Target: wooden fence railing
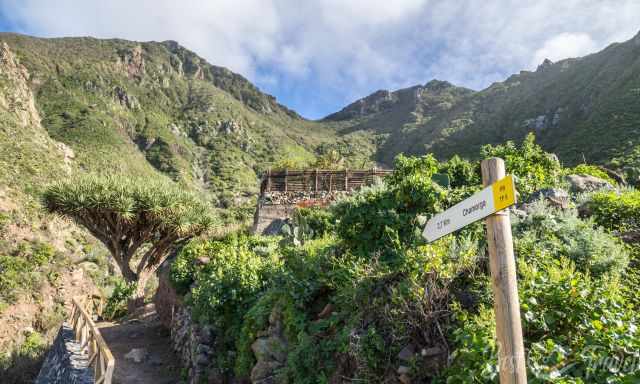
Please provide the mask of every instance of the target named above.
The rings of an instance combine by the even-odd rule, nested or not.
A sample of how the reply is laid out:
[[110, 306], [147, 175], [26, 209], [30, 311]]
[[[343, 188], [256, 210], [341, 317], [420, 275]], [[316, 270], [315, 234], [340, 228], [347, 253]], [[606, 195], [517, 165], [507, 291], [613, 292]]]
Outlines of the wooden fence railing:
[[112, 380], [115, 364], [115, 360], [110, 350], [101, 335], [92, 318], [92, 313], [101, 313], [104, 301], [100, 296], [91, 295], [87, 296], [74, 297], [72, 301], [73, 305], [70, 319], [72, 327], [74, 331], [76, 340], [80, 343], [81, 349], [88, 348], [89, 359], [89, 363], [94, 369], [95, 384], [112, 384]]
[[338, 191], [349, 191], [358, 189], [364, 186], [373, 184], [376, 178], [382, 178], [392, 173], [392, 170], [374, 169], [368, 170], [322, 170], [318, 169], [302, 170], [293, 170], [267, 171], [263, 177], [261, 183], [261, 193], [278, 191], [279, 192], [314, 192], [325, 191], [329, 192]]

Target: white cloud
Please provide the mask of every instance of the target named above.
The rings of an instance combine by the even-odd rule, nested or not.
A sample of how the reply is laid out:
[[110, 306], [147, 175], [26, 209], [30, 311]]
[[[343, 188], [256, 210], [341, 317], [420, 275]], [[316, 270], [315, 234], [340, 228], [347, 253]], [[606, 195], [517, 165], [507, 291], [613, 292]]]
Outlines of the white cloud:
[[27, 32], [45, 36], [89, 35], [99, 37], [118, 37], [136, 40], [175, 40], [203, 56], [213, 64], [226, 66], [276, 92], [284, 90], [303, 99], [290, 101], [295, 104], [304, 104], [305, 89], [313, 87], [317, 93], [323, 93], [337, 105], [381, 88], [396, 89], [437, 78], [473, 88], [482, 88], [521, 69], [533, 69], [546, 57], [553, 60], [582, 55], [602, 48], [614, 41], [621, 41], [631, 37], [639, 30], [640, 0], [541, 0], [529, 2], [469, 0], [465, 1], [433, 0], [326, 0], [310, 1], [288, 0], [212, 0], [186, 1], [164, 0], [56, 0], [0, 0], [0, 15]]
[[544, 59], [548, 59], [554, 62], [564, 58], [575, 57], [579, 57], [594, 52], [598, 47], [595, 41], [588, 35], [584, 33], [562, 33], [549, 39], [535, 52], [533, 60], [530, 64], [532, 68], [541, 63]]

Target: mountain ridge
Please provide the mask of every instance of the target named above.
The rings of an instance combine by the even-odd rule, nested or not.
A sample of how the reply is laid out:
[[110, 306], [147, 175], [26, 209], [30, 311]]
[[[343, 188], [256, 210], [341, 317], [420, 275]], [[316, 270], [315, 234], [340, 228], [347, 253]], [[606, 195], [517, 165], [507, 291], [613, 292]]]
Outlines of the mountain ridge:
[[[341, 120], [345, 132], [367, 131], [385, 134], [375, 159], [389, 165], [396, 153], [420, 154], [431, 152], [442, 158], [458, 154], [472, 157], [480, 145], [523, 139], [527, 133], [534, 132], [545, 149], [556, 152], [570, 165], [584, 160], [624, 167], [620, 159], [638, 151], [640, 112], [638, 97], [640, 86], [640, 34], [625, 42], [611, 44], [601, 51], [578, 58], [563, 59], [555, 63], [545, 59], [535, 71], [521, 71], [482, 90], [457, 95], [449, 93], [449, 100], [434, 99], [416, 104], [387, 103], [383, 109], [376, 109], [376, 103], [366, 104], [381, 95], [381, 91], [365, 96], [336, 113], [329, 115], [324, 120]], [[432, 108], [439, 102], [446, 102], [447, 108]], [[399, 118], [402, 108], [405, 115], [414, 114], [414, 118]], [[619, 138], [629, 136], [630, 140], [616, 140], [615, 135]], [[410, 90], [417, 86], [387, 93]], [[614, 135], [602, 135], [605, 131]]]
[[478, 91], [435, 79], [422, 84], [396, 90], [378, 90], [319, 120], [305, 119], [254, 85], [242, 75], [212, 64], [175, 41], [137, 42], [120, 39], [99, 39], [88, 37], [38, 38], [12, 33], [0, 33], [0, 39], [11, 49], [30, 76], [28, 81], [44, 128], [53, 140], [66, 146], [76, 154], [72, 162], [82, 172], [122, 172], [133, 175], [169, 177], [191, 189], [203, 192], [216, 206], [227, 207], [250, 202], [256, 194], [258, 176], [268, 168], [311, 166], [328, 153], [346, 159], [338, 163], [350, 168], [390, 166], [398, 153], [418, 155], [430, 152], [442, 159], [457, 154], [473, 158], [481, 145], [521, 139], [533, 131], [545, 149], [557, 153], [568, 165], [586, 160], [618, 168], [637, 168], [634, 152], [640, 153], [637, 138], [640, 134], [640, 33], [627, 42], [611, 44], [602, 51], [579, 58], [569, 58], [553, 63], [547, 59], [534, 71], [521, 71]]

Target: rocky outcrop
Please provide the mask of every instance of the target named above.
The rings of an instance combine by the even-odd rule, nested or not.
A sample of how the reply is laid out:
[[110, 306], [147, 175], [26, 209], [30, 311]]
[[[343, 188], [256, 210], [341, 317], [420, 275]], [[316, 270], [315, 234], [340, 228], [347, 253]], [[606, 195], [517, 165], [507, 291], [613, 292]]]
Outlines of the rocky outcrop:
[[53, 344], [36, 380], [35, 384], [94, 384], [94, 375], [93, 370], [89, 364], [89, 357], [85, 350], [82, 350], [80, 344], [75, 341], [73, 331], [66, 322], [60, 329], [59, 333]]
[[588, 175], [568, 175], [566, 178], [569, 183], [570, 183], [572, 192], [577, 193], [591, 192], [604, 189], [607, 190], [615, 190], [614, 186], [607, 181], [594, 176]]
[[547, 58], [545, 58], [541, 64], [537, 67], [536, 72], [544, 72], [548, 70], [552, 67], [554, 63], [552, 61]]
[[[570, 199], [568, 192], [562, 189], [556, 188], [547, 188], [536, 191], [532, 194], [526, 203], [530, 203], [538, 200], [542, 200], [546, 201], [549, 205], [557, 208], [566, 209], [569, 207], [569, 203]], [[527, 204], [524, 204], [523, 208], [526, 212], [526, 209]]]
[[113, 91], [114, 96], [115, 100], [123, 106], [131, 110], [139, 109], [139, 103], [135, 97], [128, 94], [124, 88], [116, 86]]
[[131, 49], [123, 51], [118, 59], [117, 65], [126, 72], [129, 78], [140, 78], [144, 75], [145, 71], [145, 61], [143, 55], [143, 48], [139, 45]]
[[5, 42], [0, 42], [0, 112], [6, 111], [15, 119], [18, 126], [27, 127], [31, 133], [33, 141], [38, 144], [44, 149], [58, 151], [62, 159], [66, 172], [70, 173], [72, 169], [72, 163], [75, 158], [75, 154], [72, 149], [63, 143], [52, 140], [41, 125], [41, 118], [37, 109], [34, 96], [29, 85], [30, 75], [28, 70], [19, 61]]
[[[17, 61], [16, 57], [5, 42], [0, 42], [0, 81], [0, 109], [8, 110], [14, 114], [22, 125], [40, 125], [40, 117], [35, 105], [35, 100], [31, 90], [28, 85], [30, 75], [26, 68]], [[8, 82], [8, 86], [2, 87], [2, 82]]]

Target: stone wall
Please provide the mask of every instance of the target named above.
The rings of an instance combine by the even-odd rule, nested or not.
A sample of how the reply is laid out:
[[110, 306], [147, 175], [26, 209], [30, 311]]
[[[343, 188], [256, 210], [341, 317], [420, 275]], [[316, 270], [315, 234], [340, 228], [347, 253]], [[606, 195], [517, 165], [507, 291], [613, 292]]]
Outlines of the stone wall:
[[68, 324], [64, 323], [62, 326], [51, 348], [36, 380], [35, 384], [94, 384], [94, 376], [93, 369], [89, 366], [88, 355], [80, 349], [80, 345], [75, 341], [73, 331]]
[[281, 228], [288, 218], [292, 217], [293, 213], [296, 208], [296, 204], [271, 204], [259, 202], [256, 211], [254, 218], [254, 222], [252, 230], [253, 234], [268, 235], [278, 234]]
[[220, 340], [225, 331], [209, 325], [202, 325], [195, 322], [189, 308], [183, 304], [180, 298], [171, 285], [169, 279], [169, 269], [168, 265], [162, 268], [159, 274], [159, 284], [155, 299], [156, 308], [163, 324], [171, 330], [171, 338], [172, 346], [181, 360], [179, 365], [186, 370], [189, 384], [198, 384], [202, 383], [215, 384], [271, 384], [279, 382], [275, 373], [286, 364], [286, 357], [287, 341], [284, 336], [281, 312], [275, 309], [271, 312], [267, 329], [260, 331], [251, 346], [256, 362], [250, 373], [250, 377], [244, 378], [234, 377], [231, 372], [224, 373], [215, 367], [216, 361], [222, 354], [235, 353], [227, 350]]
[[229, 383], [229, 379], [215, 369], [213, 365], [216, 359], [216, 353], [227, 353], [222, 348], [217, 352], [217, 333], [212, 326], [202, 326], [194, 322], [188, 308], [184, 306], [180, 297], [173, 288], [169, 280], [169, 263], [159, 271], [159, 286], [154, 299], [157, 311], [163, 324], [171, 331], [172, 347], [181, 360], [180, 365], [187, 371], [189, 384], [211, 383], [216, 384]]
[[296, 208], [301, 207], [318, 206], [325, 207], [330, 205], [350, 194], [350, 192], [340, 191], [320, 191], [316, 192], [304, 191], [285, 192], [279, 191], [264, 192], [258, 200], [252, 231], [254, 234], [267, 235], [274, 235], [279, 233], [282, 226], [288, 218], [291, 218]]

